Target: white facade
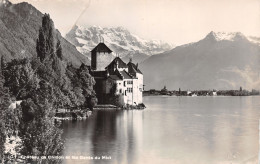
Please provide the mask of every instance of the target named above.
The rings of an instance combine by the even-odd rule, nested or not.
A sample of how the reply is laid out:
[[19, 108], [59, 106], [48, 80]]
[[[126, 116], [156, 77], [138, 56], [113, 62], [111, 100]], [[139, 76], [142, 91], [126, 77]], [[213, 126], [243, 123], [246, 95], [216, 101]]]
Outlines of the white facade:
[[123, 80], [117, 80], [116, 83], [117, 87], [116, 94], [123, 94], [124, 92]]
[[125, 80], [126, 86], [126, 92], [125, 90], [126, 96], [125, 94], [126, 98], [126, 102], [125, 103], [130, 105], [134, 105], [133, 98], [133, 79], [127, 79]]
[[[138, 74], [139, 78], [127, 79], [122, 80], [124, 81], [117, 82], [117, 94], [122, 94], [123, 96], [124, 102], [125, 104], [134, 105], [134, 106], [142, 103], [143, 99], [142, 97], [143, 87], [143, 78], [142, 74]], [[123, 83], [120, 83], [121, 82]], [[123, 92], [120, 92], [121, 91]]]
[[137, 78], [137, 89], [136, 87], [137, 91], [137, 95], [136, 93], [137, 101], [136, 99], [137, 103], [138, 104], [143, 103], [143, 75], [139, 73], [136, 74]]

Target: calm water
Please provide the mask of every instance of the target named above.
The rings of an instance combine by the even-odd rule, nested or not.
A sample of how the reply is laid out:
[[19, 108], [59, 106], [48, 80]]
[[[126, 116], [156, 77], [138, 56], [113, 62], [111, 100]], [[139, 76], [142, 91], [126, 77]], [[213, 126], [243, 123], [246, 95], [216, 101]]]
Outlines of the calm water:
[[98, 157], [107, 156], [108, 159], [93, 160], [89, 159], [81, 160], [67, 160], [63, 163], [94, 163], [129, 164], [190, 164], [194, 164], [245, 163], [257, 163], [258, 153], [258, 121], [260, 117], [260, 97], [158, 97], [144, 97], [144, 102], [148, 108], [142, 111], [126, 111], [106, 110], [94, 111], [93, 115], [87, 120], [74, 122], [70, 121], [66, 121], [63, 125], [66, 144], [64, 155], [87, 156]]

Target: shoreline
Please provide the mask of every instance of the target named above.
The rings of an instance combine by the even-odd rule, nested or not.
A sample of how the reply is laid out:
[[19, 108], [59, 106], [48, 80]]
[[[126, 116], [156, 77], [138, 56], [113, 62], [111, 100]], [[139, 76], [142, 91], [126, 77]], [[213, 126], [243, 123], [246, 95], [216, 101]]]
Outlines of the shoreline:
[[108, 104], [110, 105], [97, 105], [97, 106], [93, 108], [93, 111], [90, 110], [84, 111], [71, 111], [67, 112], [65, 111], [61, 112], [57, 112], [55, 115], [54, 119], [59, 122], [65, 120], [84, 120], [88, 118], [92, 115], [95, 110], [143, 110], [147, 107], [143, 104], [140, 106], [131, 106], [119, 107], [112, 105]]
[[161, 97], [159, 96], [164, 97], [243, 97], [256, 96], [260, 96], [260, 95], [217, 95], [213, 96], [207, 95], [199, 95], [195, 96], [185, 95], [168, 95], [154, 94], [145, 94], [147, 95], [143, 95], [143, 97], [153, 96], [157, 97], [155, 96]]

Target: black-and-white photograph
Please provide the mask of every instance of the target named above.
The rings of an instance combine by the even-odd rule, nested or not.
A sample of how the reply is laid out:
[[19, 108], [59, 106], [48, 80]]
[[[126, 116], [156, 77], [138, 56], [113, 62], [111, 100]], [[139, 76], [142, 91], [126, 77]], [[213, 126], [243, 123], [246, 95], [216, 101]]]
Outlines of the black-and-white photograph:
[[196, 164], [259, 164], [260, 124], [260, 0], [0, 0], [0, 163], [29, 164]]

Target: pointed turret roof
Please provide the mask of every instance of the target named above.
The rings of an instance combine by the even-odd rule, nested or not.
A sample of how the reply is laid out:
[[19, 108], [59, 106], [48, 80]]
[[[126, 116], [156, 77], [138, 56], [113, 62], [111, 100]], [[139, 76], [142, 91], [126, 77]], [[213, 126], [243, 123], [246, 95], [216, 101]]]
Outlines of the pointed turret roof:
[[114, 73], [109, 76], [113, 76], [114, 75], [120, 77], [118, 78], [122, 80], [125, 79], [132, 79], [136, 78], [134, 77], [126, 71], [125, 70], [121, 71], [120, 71], [117, 69], [113, 72]]
[[104, 43], [100, 43], [92, 50], [90, 51], [93, 52], [105, 52], [109, 53], [114, 52], [108, 48]]
[[117, 64], [118, 62], [118, 68], [127, 68], [127, 64], [125, 62], [124, 63], [120, 57], [116, 57], [106, 68], [108, 68]]
[[128, 67], [128, 72], [131, 74], [139, 73], [142, 74], [142, 73], [138, 67], [138, 64], [135, 65], [135, 64], [130, 61], [127, 65]]

